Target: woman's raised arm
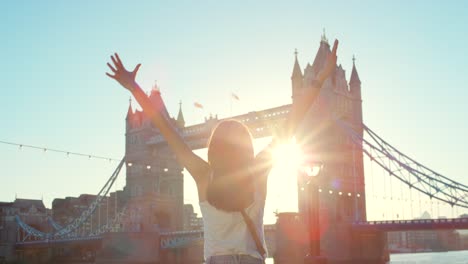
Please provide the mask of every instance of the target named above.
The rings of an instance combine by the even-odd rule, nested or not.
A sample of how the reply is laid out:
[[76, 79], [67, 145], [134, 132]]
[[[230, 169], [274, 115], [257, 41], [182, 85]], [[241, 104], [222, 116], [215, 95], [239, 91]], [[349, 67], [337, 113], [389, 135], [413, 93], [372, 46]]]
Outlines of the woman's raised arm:
[[163, 113], [165, 112], [165, 106], [159, 92], [158, 94], [152, 102], [138, 85], [135, 80], [136, 75], [141, 64], [138, 64], [132, 72], [127, 71], [123, 65], [117, 53], [110, 57], [114, 65], [114, 66], [109, 63], [106, 63], [114, 75], [106, 73], [110, 78], [114, 79], [125, 88], [131, 92], [143, 109], [145, 113], [151, 120], [159, 130], [175, 154], [180, 163], [187, 169], [197, 184], [208, 180], [210, 168], [208, 163], [195, 154], [193, 152], [178, 133]]
[[318, 74], [316, 79], [312, 83], [312, 89], [305, 89], [305, 93], [298, 97], [293, 105], [283, 126], [279, 129], [277, 134], [273, 136], [272, 142], [255, 157], [255, 167], [260, 175], [259, 179], [260, 183], [259, 182], [260, 193], [266, 196], [267, 178], [273, 162], [272, 151], [279, 142], [290, 139], [295, 133], [298, 126], [302, 121], [307, 112], [316, 99], [324, 82], [336, 68], [338, 40], [335, 40], [331, 53], [328, 54], [327, 60], [324, 66]]

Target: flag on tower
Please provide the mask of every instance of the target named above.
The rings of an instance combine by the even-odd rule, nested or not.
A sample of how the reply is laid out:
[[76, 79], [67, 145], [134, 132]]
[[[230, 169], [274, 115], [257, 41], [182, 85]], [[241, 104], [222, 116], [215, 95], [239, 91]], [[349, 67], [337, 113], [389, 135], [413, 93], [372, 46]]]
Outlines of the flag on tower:
[[231, 94], [232, 98], [233, 98], [239, 101], [240, 99], [236, 94], [232, 92]]
[[203, 105], [197, 102], [194, 102], [194, 106], [197, 108], [203, 109]]

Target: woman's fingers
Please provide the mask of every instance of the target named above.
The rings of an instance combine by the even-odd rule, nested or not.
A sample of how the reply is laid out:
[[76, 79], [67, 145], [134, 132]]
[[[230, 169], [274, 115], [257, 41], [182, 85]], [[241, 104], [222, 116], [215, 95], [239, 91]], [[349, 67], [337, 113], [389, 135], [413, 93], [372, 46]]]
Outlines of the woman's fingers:
[[106, 75], [113, 79], [115, 79], [115, 75], [112, 75], [106, 72]]
[[142, 64], [137, 64], [135, 68], [132, 73], [133, 73], [134, 77], [135, 76], [139, 69], [141, 65]]
[[120, 68], [124, 68], [124, 67], [117, 53], [114, 54], [118, 63], [117, 67], [118, 66], [122, 67]]
[[338, 44], [339, 43], [337, 39], [335, 39], [334, 44], [332, 50], [332, 55], [333, 53], [336, 57], [337, 52]]
[[120, 67], [117, 61], [114, 57], [115, 56], [111, 55], [111, 59], [114, 64], [116, 67], [117, 68], [119, 68]]
[[107, 66], [111, 69], [114, 74], [118, 71], [109, 63], [107, 63]]

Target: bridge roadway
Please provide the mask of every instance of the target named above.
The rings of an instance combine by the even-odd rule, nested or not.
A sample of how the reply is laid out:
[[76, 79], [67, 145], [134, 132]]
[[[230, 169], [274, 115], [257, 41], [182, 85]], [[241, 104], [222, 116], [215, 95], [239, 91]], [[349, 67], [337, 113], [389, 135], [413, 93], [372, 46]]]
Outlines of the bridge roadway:
[[365, 231], [376, 230], [389, 232], [394, 231], [402, 231], [425, 230], [433, 230], [456, 229], [468, 229], [468, 218], [457, 218], [453, 219], [428, 219], [406, 220], [399, 220], [377, 221], [358, 222], [353, 224], [353, 229], [362, 231], [367, 230]]
[[29, 241], [17, 242], [15, 245], [16, 249], [37, 248], [46, 248], [79, 246], [83, 245], [90, 246], [100, 246], [102, 241], [102, 236], [92, 236], [90, 237], [81, 237], [69, 238], [53, 239], [45, 240]]
[[[93, 236], [89, 237], [63, 238], [58, 239], [42, 240], [38, 240], [18, 242], [15, 244], [17, 249], [32, 248], [62, 247], [65, 246], [87, 245], [94, 244], [99, 245], [102, 240], [102, 236]], [[190, 242], [203, 239], [203, 230], [192, 230], [188, 231], [180, 231], [168, 232], [160, 233], [160, 247], [165, 249], [170, 248], [179, 248], [189, 246]], [[265, 225], [265, 232], [275, 232], [275, 225]]]
[[[407, 220], [370, 221], [362, 222], [357, 222], [352, 225], [354, 230], [363, 231], [373, 231], [375, 230], [388, 232], [395, 231], [431, 230], [462, 229], [468, 229], [468, 218], [456, 218], [454, 219], [429, 219]], [[94, 245], [99, 246], [102, 241], [102, 236], [95, 236], [91, 237], [68, 238], [37, 241], [32, 241], [16, 242], [16, 248], [20, 249], [31, 248], [36, 248], [59, 247], [81, 245]], [[180, 248], [188, 247], [192, 242], [203, 239], [203, 230], [193, 230], [191, 231], [184, 231], [166, 232], [160, 234], [160, 245], [161, 249]], [[265, 225], [265, 232], [275, 232], [275, 226], [273, 225]]]

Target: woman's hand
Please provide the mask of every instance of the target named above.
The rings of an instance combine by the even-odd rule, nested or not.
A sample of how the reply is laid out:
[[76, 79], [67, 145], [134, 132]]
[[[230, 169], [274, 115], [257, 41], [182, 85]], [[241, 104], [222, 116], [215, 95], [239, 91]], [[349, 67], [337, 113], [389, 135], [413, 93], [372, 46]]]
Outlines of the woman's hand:
[[114, 65], [114, 67], [109, 63], [107, 63], [108, 66], [114, 74], [114, 75], [110, 74], [106, 72], [106, 75], [114, 79], [131, 92], [133, 92], [133, 91], [137, 85], [135, 81], [135, 77], [141, 64], [136, 65], [135, 69], [131, 72], [127, 71], [123, 65], [117, 53], [116, 53], [110, 57]]
[[338, 40], [335, 40], [333, 47], [332, 52], [328, 54], [327, 60], [325, 64], [323, 69], [319, 72], [317, 76], [317, 80], [321, 83], [323, 83], [332, 73], [335, 69], [337, 60], [337, 55]]

